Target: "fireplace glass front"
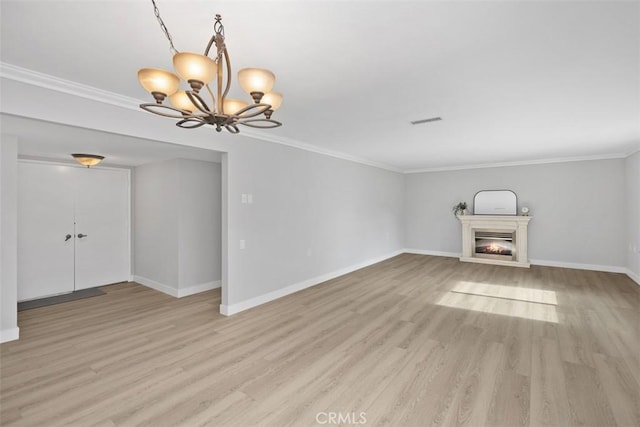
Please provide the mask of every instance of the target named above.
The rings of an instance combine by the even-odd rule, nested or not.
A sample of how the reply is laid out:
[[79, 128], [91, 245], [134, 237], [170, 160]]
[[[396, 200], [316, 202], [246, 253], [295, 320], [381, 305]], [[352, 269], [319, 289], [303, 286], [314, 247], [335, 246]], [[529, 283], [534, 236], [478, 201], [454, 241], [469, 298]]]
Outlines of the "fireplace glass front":
[[515, 244], [515, 232], [496, 231], [484, 230], [475, 230], [475, 245], [474, 256], [478, 258], [482, 258], [499, 259], [511, 261], [516, 259], [515, 256], [516, 249]]

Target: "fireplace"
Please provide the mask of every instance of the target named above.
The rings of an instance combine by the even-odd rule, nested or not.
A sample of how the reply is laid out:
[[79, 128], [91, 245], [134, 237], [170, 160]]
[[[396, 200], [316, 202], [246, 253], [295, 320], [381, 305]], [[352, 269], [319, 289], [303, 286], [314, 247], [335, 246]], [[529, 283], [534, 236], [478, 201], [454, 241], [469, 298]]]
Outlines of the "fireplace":
[[528, 216], [469, 215], [462, 215], [458, 217], [462, 224], [462, 252], [461, 261], [479, 263], [504, 265], [528, 268], [530, 265], [527, 258], [527, 234], [528, 224], [532, 217]]
[[493, 259], [511, 261], [516, 259], [515, 231], [481, 230], [475, 230], [474, 236], [475, 246], [473, 256], [478, 258]]

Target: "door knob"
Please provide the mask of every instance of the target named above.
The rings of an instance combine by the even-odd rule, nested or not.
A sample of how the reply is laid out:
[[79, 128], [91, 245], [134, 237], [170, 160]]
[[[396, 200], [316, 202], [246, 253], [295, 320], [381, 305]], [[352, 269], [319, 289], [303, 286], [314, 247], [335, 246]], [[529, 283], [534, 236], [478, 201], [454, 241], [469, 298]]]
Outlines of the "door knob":
[[76, 236], [81, 239], [82, 238], [89, 236], [81, 233]]
[[72, 235], [71, 234], [67, 234], [65, 237], [65, 242], [72, 238]]

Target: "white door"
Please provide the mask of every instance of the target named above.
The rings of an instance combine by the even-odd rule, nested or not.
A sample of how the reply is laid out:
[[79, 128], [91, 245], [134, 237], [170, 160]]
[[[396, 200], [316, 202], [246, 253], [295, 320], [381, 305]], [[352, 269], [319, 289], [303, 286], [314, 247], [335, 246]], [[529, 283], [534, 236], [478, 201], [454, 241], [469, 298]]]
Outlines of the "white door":
[[75, 195], [73, 169], [63, 166], [18, 162], [18, 301], [70, 292], [74, 290], [74, 201]]
[[76, 241], [75, 245], [75, 290], [82, 289], [130, 280], [129, 228], [129, 178], [127, 170], [113, 170], [89, 168], [77, 168], [75, 171], [78, 177], [75, 216]]
[[85, 168], [30, 162], [19, 162], [18, 235], [18, 301], [26, 300], [70, 292], [76, 290], [129, 280], [130, 274], [129, 221], [129, 170]]

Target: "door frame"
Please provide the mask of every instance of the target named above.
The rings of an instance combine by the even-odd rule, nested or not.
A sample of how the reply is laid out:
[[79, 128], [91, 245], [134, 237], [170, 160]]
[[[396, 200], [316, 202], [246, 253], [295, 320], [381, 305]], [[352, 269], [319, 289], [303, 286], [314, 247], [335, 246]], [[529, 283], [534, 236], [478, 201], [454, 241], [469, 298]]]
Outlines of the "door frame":
[[[133, 217], [132, 212], [132, 204], [131, 177], [132, 168], [128, 167], [107, 167], [106, 166], [91, 166], [97, 169], [125, 172], [127, 177], [127, 212], [128, 216], [127, 235], [127, 252], [128, 267], [129, 275], [128, 280], [133, 281], [132, 244], [132, 221]], [[46, 165], [64, 166], [76, 168], [84, 168], [86, 167], [76, 163], [67, 162], [62, 160], [58, 161], [54, 160], [43, 160], [27, 159], [18, 157], [18, 163], [26, 163]]]

